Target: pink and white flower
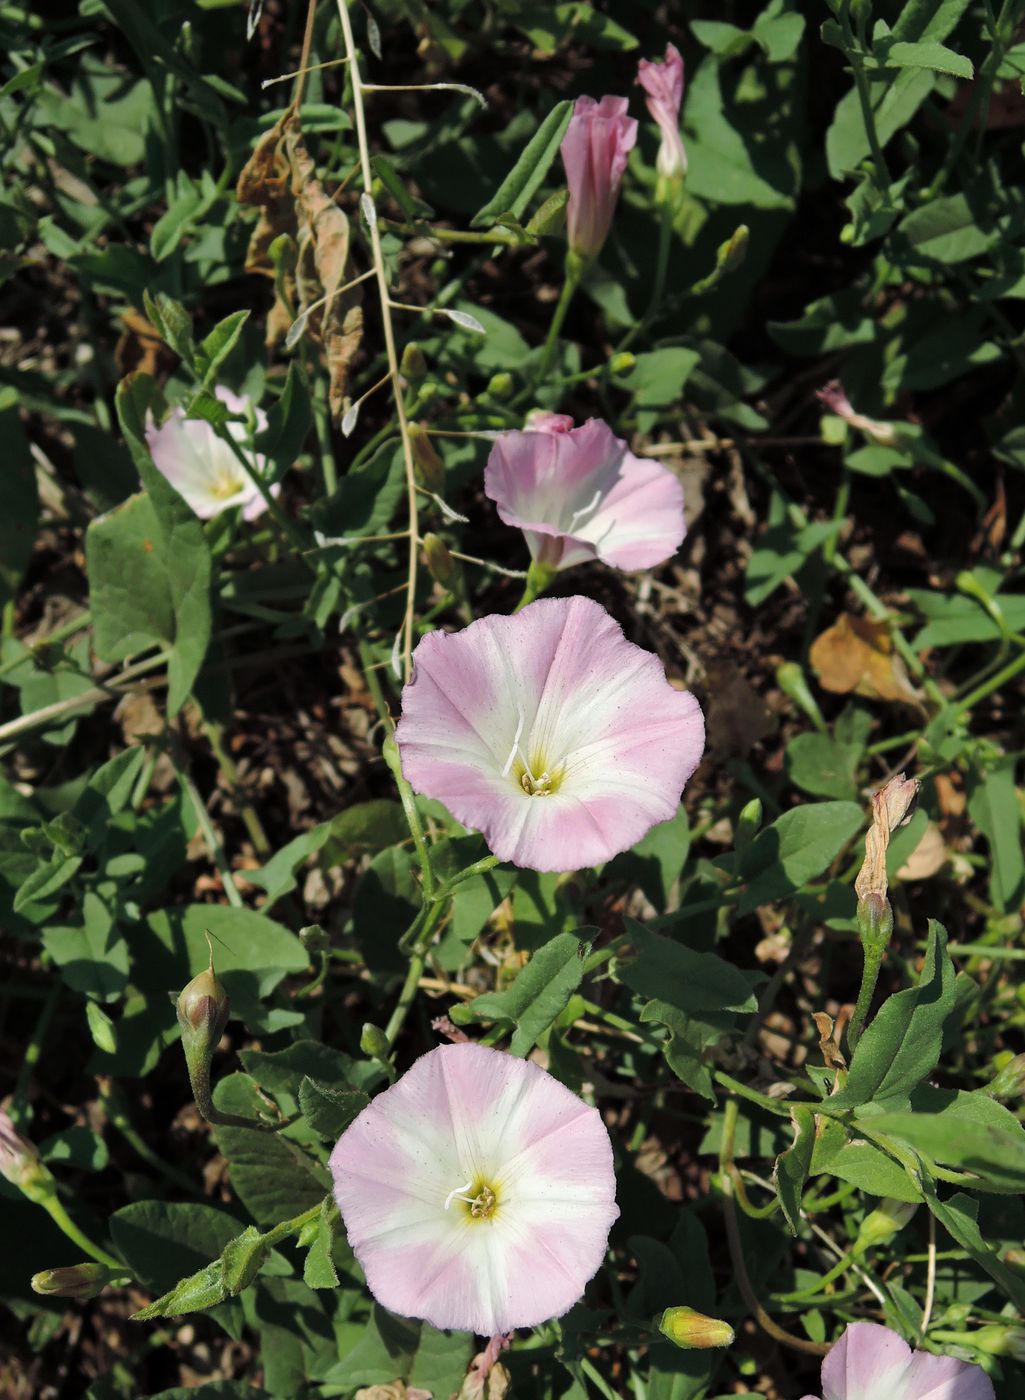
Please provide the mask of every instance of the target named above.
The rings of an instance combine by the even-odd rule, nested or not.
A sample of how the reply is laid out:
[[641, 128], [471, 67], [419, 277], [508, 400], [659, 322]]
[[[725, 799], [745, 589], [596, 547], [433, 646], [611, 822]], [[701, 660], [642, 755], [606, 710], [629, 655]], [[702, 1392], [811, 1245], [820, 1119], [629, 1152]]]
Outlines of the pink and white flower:
[[[823, 1400], [994, 1400], [994, 1388], [988, 1376], [979, 1365], [922, 1351], [913, 1352], [906, 1342], [890, 1329], [874, 1323], [852, 1323], [823, 1360], [821, 1377]], [[804, 1400], [818, 1400], [808, 1395]]]
[[504, 523], [523, 529], [534, 560], [558, 570], [596, 557], [608, 565], [628, 570], [651, 568], [675, 554], [685, 535], [683, 486], [662, 464], [635, 456], [601, 419], [591, 419], [576, 429], [565, 415], [548, 414], [531, 420], [526, 431], [504, 432], [493, 445], [485, 471], [484, 486]]
[[[232, 507], [241, 506], [245, 520], [253, 520], [266, 509], [266, 502], [230, 447], [204, 419], [187, 419], [183, 408], [175, 406], [159, 427], [150, 422], [146, 428], [146, 442], [156, 467], [201, 519], [211, 518]], [[267, 415], [247, 398], [218, 386], [216, 396], [234, 414], [252, 418], [258, 433], [267, 428]], [[250, 452], [250, 431], [245, 423], [233, 420], [227, 424], [227, 431], [246, 454], [255, 472], [262, 477], [267, 471], [266, 457]], [[280, 488], [276, 485], [270, 489], [275, 496]]]
[[664, 63], [657, 63], [642, 59], [639, 64], [637, 80], [645, 90], [648, 111], [660, 128], [662, 139], [657, 159], [657, 172], [665, 177], [684, 176], [687, 170], [687, 158], [680, 130], [680, 116], [684, 87], [684, 64], [678, 49], [671, 43], [666, 46]]
[[414, 654], [414, 673], [402, 694], [402, 717], [395, 732], [404, 774], [415, 790], [443, 802], [459, 821], [481, 831], [495, 856], [537, 871], [569, 871], [596, 865], [631, 847], [652, 827], [676, 814], [682, 789], [702, 757], [704, 720], [694, 695], [672, 688], [657, 657], [628, 641], [614, 619], [593, 599], [575, 597], [536, 601], [513, 616], [486, 616], [453, 635], [438, 631], [423, 637]]
[[605, 242], [615, 210], [629, 153], [636, 143], [637, 121], [627, 115], [628, 99], [606, 95], [598, 102], [588, 96], [578, 98], [560, 149], [567, 177], [569, 196], [566, 212], [568, 244], [572, 252], [588, 261], [596, 257]]
[[398, 1082], [375, 1098], [342, 1135], [330, 1156], [335, 1194], [352, 1247], [376, 1299], [393, 1313], [427, 1320], [436, 1328], [469, 1330], [490, 1338], [564, 1314], [579, 1298], [604, 1257], [609, 1229], [618, 1215], [611, 1144], [600, 1114], [534, 1063], [476, 1044], [442, 1045], [420, 1058]]

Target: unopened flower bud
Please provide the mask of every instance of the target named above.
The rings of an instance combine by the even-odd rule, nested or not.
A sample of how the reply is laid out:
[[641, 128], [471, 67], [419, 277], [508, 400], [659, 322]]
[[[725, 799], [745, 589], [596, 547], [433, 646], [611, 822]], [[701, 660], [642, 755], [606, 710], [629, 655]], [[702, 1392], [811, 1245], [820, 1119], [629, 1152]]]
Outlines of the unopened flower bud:
[[872, 1247], [887, 1242], [896, 1236], [910, 1220], [917, 1208], [915, 1204], [903, 1202], [892, 1199], [884, 1199], [877, 1208], [870, 1212], [862, 1221], [854, 1247], [855, 1252], [859, 1254]]
[[864, 947], [877, 952], [881, 955], [889, 943], [894, 924], [892, 909], [886, 897], [875, 892], [871, 892], [859, 901], [857, 908], [857, 919], [861, 940]]
[[618, 376], [628, 374], [636, 366], [636, 356], [627, 350], [614, 354], [609, 361], [609, 372]]
[[486, 392], [492, 398], [503, 400], [511, 396], [515, 387], [515, 383], [511, 374], [504, 370], [493, 375], [488, 384]]
[[797, 662], [784, 662], [777, 667], [776, 680], [780, 688], [806, 715], [820, 729], [825, 729], [825, 723], [818, 704], [809, 687], [803, 670]]
[[42, 1161], [36, 1146], [18, 1133], [10, 1117], [0, 1110], [0, 1173], [12, 1184], [32, 1199], [49, 1194], [53, 1181], [52, 1175]]
[[314, 924], [300, 929], [298, 934], [301, 944], [311, 956], [328, 952], [330, 945], [329, 936], [319, 924]]
[[176, 1010], [184, 1047], [188, 1057], [195, 1053], [210, 1056], [219, 1042], [229, 1018], [230, 1004], [224, 988], [214, 972], [212, 958], [209, 967], [192, 979], [176, 1000]]
[[425, 560], [429, 571], [434, 579], [445, 588], [450, 588], [458, 577], [459, 572], [457, 564], [444, 541], [435, 533], [427, 533], [422, 541]]
[[749, 246], [750, 232], [748, 226], [741, 224], [736, 229], [729, 239], [723, 242], [718, 248], [716, 262], [717, 270], [723, 274], [728, 274], [738, 270], [745, 260]]
[[983, 1092], [996, 1099], [1020, 1099], [1025, 1091], [1025, 1053], [1015, 1056], [1002, 1066], [994, 1078]]
[[427, 364], [420, 346], [415, 342], [409, 342], [405, 347], [402, 354], [400, 365], [400, 373], [408, 381], [416, 382], [425, 378], [427, 371]]
[[444, 465], [433, 444], [426, 428], [419, 423], [411, 423], [408, 430], [416, 475], [421, 484], [434, 493], [440, 493], [444, 485]]
[[934, 1336], [939, 1341], [972, 1348], [993, 1356], [1007, 1357], [1019, 1362], [1025, 1361], [1025, 1330], [1020, 1326], [992, 1323], [975, 1329], [959, 1331], [948, 1329], [936, 1329]]
[[382, 1029], [373, 1023], [365, 1023], [362, 1029], [360, 1041], [361, 1051], [372, 1058], [381, 1060], [388, 1057], [390, 1050], [388, 1038]]
[[724, 1321], [708, 1317], [688, 1307], [677, 1307], [666, 1309], [658, 1323], [658, 1328], [671, 1342], [684, 1349], [705, 1349], [727, 1347], [734, 1343], [734, 1330]]
[[94, 1262], [83, 1262], [75, 1265], [44, 1270], [31, 1277], [31, 1287], [38, 1294], [86, 1301], [99, 1295], [110, 1281], [118, 1275], [105, 1264]]

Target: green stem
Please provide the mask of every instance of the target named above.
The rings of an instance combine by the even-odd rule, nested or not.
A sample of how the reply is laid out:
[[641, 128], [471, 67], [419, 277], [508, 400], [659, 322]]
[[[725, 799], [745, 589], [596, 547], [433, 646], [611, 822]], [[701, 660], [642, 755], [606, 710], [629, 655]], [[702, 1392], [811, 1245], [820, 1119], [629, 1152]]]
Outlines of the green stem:
[[241, 817], [257, 854], [266, 860], [273, 854], [273, 848], [255, 810], [245, 794], [238, 769], [223, 742], [223, 727], [214, 723], [205, 723], [204, 729], [215, 757], [232, 790]]
[[424, 223], [405, 223], [381, 218], [377, 221], [382, 229], [409, 237], [427, 237], [441, 241], [457, 243], [514, 246], [526, 246], [535, 240], [526, 240], [510, 230], [473, 231], [449, 229]]
[[837, 1264], [824, 1275], [805, 1288], [786, 1293], [776, 1293], [772, 1295], [773, 1302], [784, 1304], [799, 1302], [815, 1296], [823, 1291], [851, 1268], [854, 1262], [853, 1254], [845, 1254]]
[[959, 701], [954, 708], [954, 714], [959, 715], [972, 708], [983, 699], [1025, 669], [1025, 651], [1000, 671]]
[[192, 803], [206, 845], [220, 876], [223, 889], [229, 903], [236, 908], [244, 908], [244, 902], [235, 882], [224, 848], [214, 828], [206, 806], [193, 780], [182, 762], [172, 755], [180, 785]]
[[99, 1097], [109, 1122], [128, 1143], [139, 1157], [174, 1186], [192, 1195], [203, 1196], [202, 1192], [191, 1179], [168, 1164], [148, 1145], [129, 1118], [127, 1109], [114, 1085], [101, 1083]]
[[320, 1215], [323, 1208], [323, 1201], [316, 1206], [310, 1208], [306, 1211], [274, 1227], [261, 1236], [261, 1240], [264, 1245], [272, 1247], [290, 1235], [298, 1233], [309, 1223], [316, 1219]]
[[57, 1195], [54, 1194], [38, 1200], [57, 1226], [71, 1241], [92, 1258], [110, 1268], [123, 1272], [125, 1264], [91, 1241], [71, 1219]]
[[415, 998], [419, 983], [425, 969], [427, 949], [437, 927], [447, 912], [448, 901], [441, 901], [425, 906], [414, 925], [417, 931], [408, 970], [396, 1005], [384, 1031], [389, 1047], [394, 1048], [395, 1042]]
[[657, 316], [663, 301], [674, 227], [675, 207], [671, 201], [665, 199], [660, 208], [659, 239], [655, 272], [649, 304], [640, 320], [630, 329], [617, 348], [618, 352], [625, 351], [642, 331], [648, 327]]
[[877, 983], [882, 961], [882, 950], [876, 950], [864, 945], [864, 962], [861, 985], [853, 1014], [847, 1030], [847, 1041], [852, 1056], [861, 1037]]
[[[713, 1070], [713, 1078], [732, 1092], [776, 1115], [789, 1119], [790, 1111], [784, 1102], [769, 1097], [751, 1088], [720, 1070]], [[817, 1106], [805, 1100], [790, 1100], [786, 1102], [807, 1103], [809, 1107]]]
[[849, 44], [847, 55], [853, 74], [866, 135], [877, 173], [882, 178], [884, 190], [888, 190], [892, 182], [877, 130], [874, 111], [872, 107], [870, 85], [864, 66], [862, 53], [845, 13], [842, 21]]
[[[32, 1072], [40, 1057], [49, 1024], [61, 994], [63, 983], [51, 973], [52, 980], [44, 1003], [39, 1012], [20, 1067], [9, 1115], [17, 1128], [23, 1127], [30, 1121], [30, 1115], [27, 1108], [29, 1083]], [[49, 958], [44, 953], [45, 965], [49, 965]]]
[[566, 264], [565, 275], [560, 297], [547, 333], [543, 351], [535, 382], [542, 382], [547, 376], [554, 356], [558, 338], [570, 304], [582, 278], [584, 264], [573, 255], [568, 254]]

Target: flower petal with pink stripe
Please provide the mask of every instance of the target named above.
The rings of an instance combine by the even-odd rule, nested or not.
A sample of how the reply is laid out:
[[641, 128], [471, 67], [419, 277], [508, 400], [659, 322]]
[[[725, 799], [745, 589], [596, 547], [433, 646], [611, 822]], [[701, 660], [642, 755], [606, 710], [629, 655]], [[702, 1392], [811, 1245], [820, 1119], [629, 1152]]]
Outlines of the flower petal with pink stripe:
[[399, 1315], [425, 1319], [437, 1328], [467, 1330], [489, 1337], [562, 1315], [578, 1300], [604, 1257], [609, 1229], [618, 1215], [611, 1144], [600, 1114], [537, 1065], [474, 1043], [444, 1045], [421, 1057], [397, 1083], [375, 1098], [345, 1131], [331, 1154], [334, 1189], [351, 1245], [377, 1301]]
[[414, 654], [414, 673], [402, 694], [402, 717], [396, 731], [404, 775], [416, 791], [443, 802], [461, 823], [480, 830], [496, 857], [537, 871], [569, 871], [597, 865], [628, 849], [652, 827], [675, 816], [683, 787], [700, 760], [704, 742], [704, 721], [695, 696], [670, 686], [658, 658], [627, 640], [617, 622], [593, 599], [575, 597], [539, 600], [513, 616], [486, 616], [454, 635], [438, 631], [423, 637]]
[[591, 419], [576, 429], [563, 415], [547, 415], [532, 422], [527, 431], [504, 432], [493, 445], [484, 474], [485, 492], [495, 503], [503, 523], [523, 529], [533, 558], [560, 570], [596, 557], [608, 565], [626, 570], [651, 568], [674, 555], [686, 534], [683, 489], [675, 475], [659, 463], [635, 456], [602, 419]]
[[[924, 1351], [914, 1352], [898, 1334], [884, 1326], [872, 1323], [851, 1323], [824, 1359], [822, 1366], [822, 1400], [994, 1400], [994, 1387], [981, 1366], [955, 1358], [935, 1355]], [[810, 1395], [804, 1400], [817, 1400]]]
[[[266, 509], [266, 501], [230, 447], [204, 419], [188, 419], [182, 407], [174, 407], [159, 427], [149, 421], [145, 431], [147, 446], [158, 470], [201, 519], [209, 519], [234, 506], [241, 506], [245, 520], [253, 520]], [[256, 432], [265, 431], [268, 421], [265, 413], [247, 398], [218, 386], [216, 396], [234, 415], [252, 417]], [[244, 423], [232, 420], [227, 423], [228, 433], [247, 456], [255, 473], [263, 478], [268, 469], [266, 457], [250, 452], [250, 432]], [[279, 493], [280, 485], [276, 483], [269, 488], [273, 496]]]

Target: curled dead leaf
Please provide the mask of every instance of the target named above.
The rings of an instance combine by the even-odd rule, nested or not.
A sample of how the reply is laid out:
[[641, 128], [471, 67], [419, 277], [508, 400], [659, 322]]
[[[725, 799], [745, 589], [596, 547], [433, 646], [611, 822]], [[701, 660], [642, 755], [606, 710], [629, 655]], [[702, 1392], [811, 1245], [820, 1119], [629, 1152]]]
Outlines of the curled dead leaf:
[[[298, 116], [290, 112], [261, 137], [240, 176], [236, 191], [238, 200], [261, 211], [247, 250], [246, 270], [275, 278], [277, 297], [267, 323], [267, 346], [279, 345], [297, 319], [302, 325], [301, 335], [321, 348], [330, 374], [329, 397], [333, 413], [342, 413], [350, 370], [362, 339], [362, 289], [347, 285], [352, 282], [350, 220], [317, 178], [314, 164], [305, 144]], [[294, 258], [276, 262], [271, 246], [285, 234], [294, 242]]]
[[916, 703], [917, 698], [902, 661], [894, 650], [892, 638], [886, 622], [861, 617], [845, 612], [813, 642], [809, 658], [823, 689], [840, 694], [854, 693], [870, 699]]
[[946, 845], [942, 833], [937, 825], [930, 821], [927, 825], [920, 840], [908, 858], [896, 874], [900, 880], [920, 880], [929, 878], [936, 874], [946, 863], [947, 855]]

